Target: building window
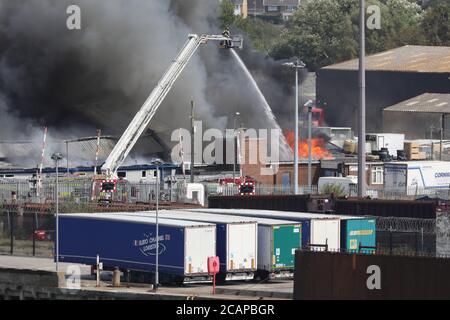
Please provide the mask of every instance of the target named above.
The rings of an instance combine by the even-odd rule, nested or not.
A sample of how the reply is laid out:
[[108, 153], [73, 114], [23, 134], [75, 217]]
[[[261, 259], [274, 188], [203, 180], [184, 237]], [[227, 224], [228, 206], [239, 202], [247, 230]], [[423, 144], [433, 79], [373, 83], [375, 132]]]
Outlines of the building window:
[[372, 167], [371, 182], [373, 184], [383, 184], [383, 166], [374, 166]]
[[267, 6], [267, 11], [270, 12], [277, 12], [278, 10], [278, 6]]
[[126, 172], [117, 172], [118, 179], [119, 178], [126, 178]]
[[147, 171], [146, 173], [146, 171], [142, 171], [142, 178], [145, 178], [146, 176]]

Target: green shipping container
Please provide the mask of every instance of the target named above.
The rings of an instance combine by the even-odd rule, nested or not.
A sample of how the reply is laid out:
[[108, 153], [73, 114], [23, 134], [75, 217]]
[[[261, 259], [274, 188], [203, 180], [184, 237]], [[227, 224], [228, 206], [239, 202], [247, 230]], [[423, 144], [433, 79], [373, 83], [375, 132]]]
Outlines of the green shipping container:
[[295, 260], [295, 250], [301, 248], [301, 224], [294, 225], [273, 226], [273, 262], [272, 267], [273, 269], [288, 268], [294, 268]]

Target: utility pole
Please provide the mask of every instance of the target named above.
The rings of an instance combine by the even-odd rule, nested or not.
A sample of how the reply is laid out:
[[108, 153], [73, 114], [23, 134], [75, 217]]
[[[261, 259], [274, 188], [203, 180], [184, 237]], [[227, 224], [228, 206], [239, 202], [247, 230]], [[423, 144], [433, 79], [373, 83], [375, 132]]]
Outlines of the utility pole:
[[156, 167], [157, 172], [156, 191], [156, 208], [155, 206], [156, 212], [156, 249], [155, 264], [156, 262], [155, 271], [155, 281], [154, 288], [155, 292], [158, 289], [159, 285], [159, 253], [160, 255], [159, 246], [159, 219], [158, 221], [159, 215], [159, 209], [160, 179], [160, 173], [159, 164], [157, 164]]
[[308, 188], [308, 192], [312, 194], [312, 104], [311, 102], [308, 106], [308, 168], [307, 172]]
[[59, 169], [58, 171], [59, 165], [59, 161], [63, 159], [63, 157], [61, 153], [54, 153], [51, 157], [53, 161], [54, 159], [56, 170], [56, 196], [55, 194], [56, 202], [56, 239], [55, 243], [56, 265], [56, 272], [59, 272], [59, 176]]
[[236, 174], [236, 166], [237, 150], [238, 152], [237, 148], [236, 143], [237, 145], [237, 126], [236, 122], [237, 118], [240, 114], [240, 112], [235, 112], [233, 131], [233, 172], [233, 184], [235, 184]]
[[67, 166], [66, 171], [68, 178], [70, 174], [69, 165], [69, 141], [67, 140], [65, 141], [66, 145], [66, 166]]
[[159, 208], [160, 186], [160, 181], [161, 177], [160, 174], [162, 162], [158, 160], [155, 160], [150, 163], [156, 167], [156, 201], [155, 206], [156, 220], [155, 218], [156, 226], [156, 239], [155, 262], [155, 272], [154, 285], [153, 289], [154, 291], [158, 290], [159, 284], [159, 256], [160, 252], [159, 247]]
[[[294, 193], [295, 195], [299, 193], [298, 178], [299, 180], [298, 165], [298, 150], [299, 138], [298, 121], [299, 117], [298, 112], [299, 104], [298, 75], [298, 69], [296, 66], [295, 71], [295, 120], [294, 132], [295, 136], [294, 141]], [[296, 65], [298, 65], [298, 61], [297, 59]]]
[[194, 142], [195, 128], [194, 109], [194, 101], [191, 101], [191, 156], [190, 175], [190, 182], [193, 183], [194, 183], [194, 169], [195, 153]]
[[298, 84], [299, 86], [298, 79], [298, 69], [305, 68], [305, 63], [297, 58], [295, 62], [291, 62], [283, 63], [282, 65], [292, 68], [295, 68], [295, 105], [294, 128], [294, 135], [295, 133], [294, 142], [294, 194], [298, 194], [299, 190], [298, 185], [298, 176], [299, 178], [298, 169], [298, 161], [299, 163], [298, 154], [299, 135], [298, 124], [298, 117], [299, 97]]
[[360, 89], [359, 98], [360, 98], [359, 105], [358, 141], [358, 197], [364, 197], [366, 194], [366, 178], [365, 169], [366, 165], [365, 152], [366, 120], [365, 107], [366, 101], [365, 82], [365, 0], [360, 0], [360, 17], [359, 26], [360, 32], [359, 47], [359, 91]]

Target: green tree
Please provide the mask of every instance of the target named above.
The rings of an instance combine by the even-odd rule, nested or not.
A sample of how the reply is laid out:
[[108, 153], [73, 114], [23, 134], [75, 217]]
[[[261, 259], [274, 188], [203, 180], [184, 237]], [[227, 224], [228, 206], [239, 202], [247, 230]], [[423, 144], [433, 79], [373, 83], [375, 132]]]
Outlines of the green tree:
[[323, 189], [319, 190], [320, 194], [330, 195], [332, 194], [337, 198], [347, 196], [344, 186], [336, 184], [326, 184], [321, 188]]
[[450, 46], [450, 24], [449, 20], [450, 12], [450, 3], [445, 3], [442, 2], [430, 7], [425, 11], [421, 26], [421, 29], [426, 40], [426, 43], [430, 45], [441, 46]]
[[352, 0], [335, 1], [333, 0], [309, 0], [304, 2], [294, 14], [291, 29], [284, 32], [280, 40], [274, 47], [271, 53], [275, 58], [289, 58], [285, 54], [291, 54], [299, 56], [310, 68], [314, 69], [323, 65], [351, 58], [355, 56], [357, 51], [357, 43], [353, 28], [351, 17], [351, 12], [355, 10], [352, 6]]
[[222, 29], [229, 28], [233, 25], [236, 19], [236, 17], [234, 14], [234, 5], [228, 0], [222, 0], [220, 6], [220, 13], [219, 18], [220, 26]]
[[[310, 69], [315, 69], [323, 66], [357, 57], [358, 48], [359, 20], [359, 0], [305, 0], [294, 15], [291, 28], [283, 32], [280, 38], [272, 47], [271, 55], [276, 58], [287, 58], [291, 55], [296, 55], [306, 62]], [[375, 4], [381, 8], [381, 30], [366, 30], [367, 53], [373, 53], [408, 44], [421, 44], [420, 36], [421, 8], [416, 4], [407, 0], [368, 0], [367, 5]]]
[[241, 18], [237, 18], [235, 21], [235, 25], [238, 29], [242, 31], [248, 35], [252, 41], [254, 48], [265, 53], [265, 54], [269, 54], [272, 48], [275, 44], [282, 31], [282, 27], [269, 22], [264, 21], [258, 18], [249, 18], [245, 19]]
[[422, 8], [419, 5], [408, 0], [387, 0], [382, 2], [378, 1], [370, 1], [371, 4], [379, 5], [381, 10], [381, 29], [377, 30], [366, 30], [366, 36], [367, 50], [368, 54], [382, 51], [393, 48], [410, 44], [423, 44], [424, 40], [420, 28]]

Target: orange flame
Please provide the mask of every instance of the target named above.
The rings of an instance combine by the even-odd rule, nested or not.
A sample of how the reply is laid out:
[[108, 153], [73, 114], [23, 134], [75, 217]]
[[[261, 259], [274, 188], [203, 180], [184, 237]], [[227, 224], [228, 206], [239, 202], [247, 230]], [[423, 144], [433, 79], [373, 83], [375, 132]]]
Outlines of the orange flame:
[[[311, 138], [312, 155], [312, 159], [316, 160], [325, 159], [332, 159], [333, 157], [331, 153], [325, 148], [325, 143], [324, 139], [320, 138]], [[308, 157], [308, 139], [299, 139], [298, 152], [300, 158], [307, 159]], [[289, 131], [286, 135], [286, 139], [292, 150], [294, 150], [295, 136], [294, 131]]]

